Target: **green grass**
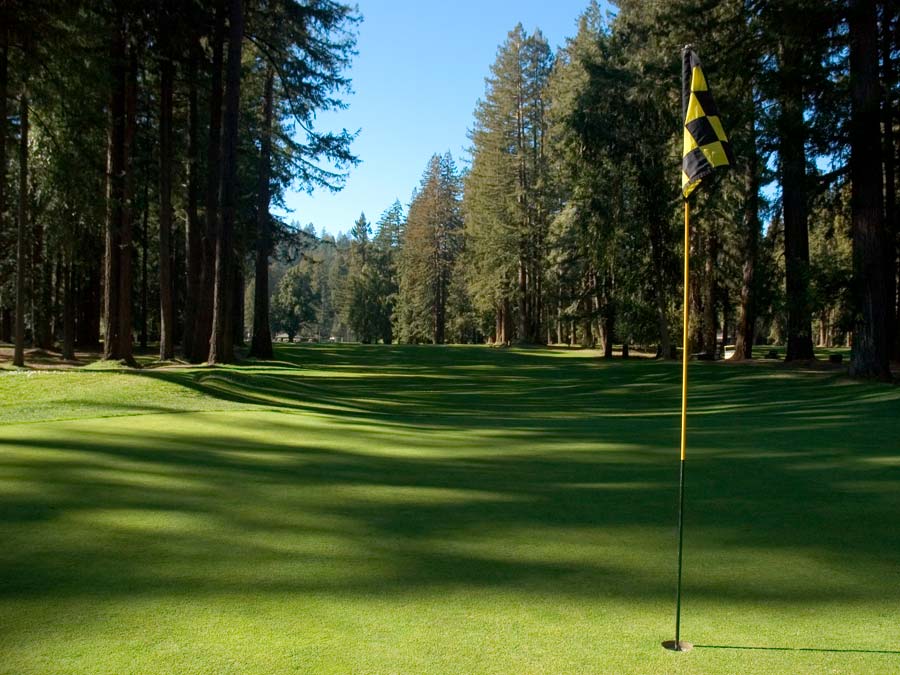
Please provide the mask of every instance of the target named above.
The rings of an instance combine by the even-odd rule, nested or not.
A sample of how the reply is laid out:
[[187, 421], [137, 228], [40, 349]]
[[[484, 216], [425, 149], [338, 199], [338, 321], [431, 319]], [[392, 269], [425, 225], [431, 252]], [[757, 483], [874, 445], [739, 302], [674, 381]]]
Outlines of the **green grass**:
[[641, 360], [606, 362], [585, 351], [341, 346], [278, 346], [277, 361], [231, 367], [0, 373], [0, 674], [309, 674], [798, 673], [900, 673], [900, 391], [892, 386], [851, 382], [834, 371], [789, 369], [780, 364], [694, 363], [691, 372], [683, 637], [704, 646], [682, 655], [660, 649], [673, 630], [680, 365]]

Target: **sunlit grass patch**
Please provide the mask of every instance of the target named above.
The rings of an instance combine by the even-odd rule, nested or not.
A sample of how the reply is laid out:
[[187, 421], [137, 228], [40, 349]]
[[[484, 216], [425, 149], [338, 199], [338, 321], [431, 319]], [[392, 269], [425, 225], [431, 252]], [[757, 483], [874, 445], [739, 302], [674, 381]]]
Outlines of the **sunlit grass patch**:
[[644, 360], [608, 362], [580, 350], [282, 345], [274, 363], [0, 376], [0, 673], [316, 673], [900, 673], [896, 641], [900, 587], [898, 424], [900, 393], [891, 386], [851, 382], [836, 372], [787, 370], [780, 365], [692, 364], [683, 635], [702, 647], [680, 656], [660, 649], [672, 627], [680, 365]]

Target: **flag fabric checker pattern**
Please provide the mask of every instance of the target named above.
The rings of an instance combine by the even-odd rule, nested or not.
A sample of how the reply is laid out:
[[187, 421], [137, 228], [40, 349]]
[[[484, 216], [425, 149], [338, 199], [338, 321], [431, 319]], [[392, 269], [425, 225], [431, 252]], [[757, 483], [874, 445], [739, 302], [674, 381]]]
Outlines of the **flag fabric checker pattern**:
[[699, 59], [693, 50], [685, 49], [684, 56], [685, 89], [683, 95], [684, 120], [682, 172], [682, 191], [684, 198], [689, 197], [705, 178], [711, 175], [716, 168], [730, 165], [733, 161], [731, 147], [719, 117], [719, 113], [705, 79]]

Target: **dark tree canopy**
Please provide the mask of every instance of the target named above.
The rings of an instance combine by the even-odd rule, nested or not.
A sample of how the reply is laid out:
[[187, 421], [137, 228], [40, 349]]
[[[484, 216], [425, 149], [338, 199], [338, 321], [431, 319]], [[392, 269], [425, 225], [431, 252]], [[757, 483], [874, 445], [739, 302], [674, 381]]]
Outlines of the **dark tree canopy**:
[[270, 358], [274, 336], [378, 342], [480, 342], [598, 346], [607, 357], [636, 346], [670, 359], [681, 327], [680, 48], [690, 42], [700, 54], [736, 154], [733, 166], [695, 196], [691, 252], [691, 351], [715, 359], [733, 348], [735, 359], [752, 358], [754, 344], [784, 343], [788, 361], [814, 359], [814, 348], [852, 345], [851, 372], [861, 377], [890, 378], [890, 361], [900, 357], [897, 179], [900, 114], [898, 71], [900, 17], [895, 3], [854, 0], [691, 0], [675, 3], [618, 0], [610, 13], [592, 0], [578, 19], [576, 33], [555, 51], [540, 31], [514, 26], [499, 46], [470, 125], [471, 148], [461, 171], [449, 154], [434, 154], [406, 205], [387, 194], [383, 203], [358, 207], [383, 210], [377, 222], [331, 223], [349, 235], [332, 235], [278, 219], [287, 191], [340, 190], [358, 160], [351, 147], [356, 132], [318, 128], [317, 114], [344, 109], [360, 18], [352, 6], [331, 0], [201, 0], [146, 3], [127, 0], [3, 2], [0, 45], [0, 339], [15, 343], [15, 361], [23, 364], [26, 344], [73, 357], [76, 349], [100, 349], [106, 358], [132, 363], [134, 346], [158, 340], [160, 360], [230, 361], [249, 337], [252, 357]]

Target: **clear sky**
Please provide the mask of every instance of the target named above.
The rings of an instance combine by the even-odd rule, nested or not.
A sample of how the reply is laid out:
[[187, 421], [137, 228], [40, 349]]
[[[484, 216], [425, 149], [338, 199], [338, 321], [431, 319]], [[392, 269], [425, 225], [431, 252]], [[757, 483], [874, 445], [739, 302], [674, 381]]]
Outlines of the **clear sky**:
[[554, 50], [575, 34], [578, 17], [587, 6], [589, 0], [397, 0], [360, 0], [359, 8], [364, 20], [359, 26], [358, 52], [350, 72], [355, 93], [347, 99], [350, 109], [318, 117], [318, 128], [361, 130], [353, 149], [363, 162], [352, 171], [343, 191], [333, 194], [321, 190], [312, 194], [290, 192], [285, 201], [292, 213], [283, 214], [287, 220], [314, 224], [317, 231], [347, 232], [362, 210], [372, 224], [397, 198], [406, 207], [431, 155], [450, 151], [461, 167], [467, 158], [468, 134], [477, 100], [484, 95], [484, 80], [507, 33], [520, 21], [529, 33], [540, 27]]

